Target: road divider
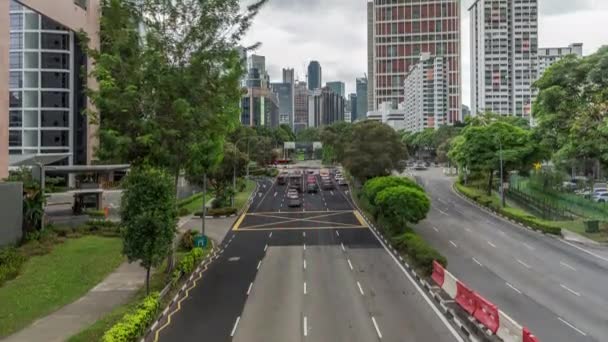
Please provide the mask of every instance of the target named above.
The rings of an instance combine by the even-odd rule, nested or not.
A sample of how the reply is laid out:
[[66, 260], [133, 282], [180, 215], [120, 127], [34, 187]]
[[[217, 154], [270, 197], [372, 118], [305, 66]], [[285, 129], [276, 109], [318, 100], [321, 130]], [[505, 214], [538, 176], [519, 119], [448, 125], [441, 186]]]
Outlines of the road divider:
[[438, 262], [434, 260], [433, 265], [433, 271], [431, 278], [435, 284], [439, 286], [448, 296], [452, 300], [456, 302], [460, 308], [468, 314], [470, 320], [476, 322], [486, 330], [486, 334], [496, 337], [505, 342], [539, 342], [538, 338], [531, 334], [529, 330], [521, 325], [505, 313], [499, 310], [497, 306], [471, 289], [467, 285], [460, 281], [449, 272]]

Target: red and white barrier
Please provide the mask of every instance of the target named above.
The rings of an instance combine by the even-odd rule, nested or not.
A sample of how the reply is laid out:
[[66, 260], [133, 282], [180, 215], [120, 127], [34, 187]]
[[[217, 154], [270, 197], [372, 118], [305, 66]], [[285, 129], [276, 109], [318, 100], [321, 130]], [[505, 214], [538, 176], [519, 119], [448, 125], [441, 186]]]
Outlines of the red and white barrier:
[[465, 311], [472, 316], [492, 333], [505, 342], [539, 342], [538, 338], [531, 334], [527, 328], [523, 327], [502, 311], [498, 310], [497, 306], [474, 291], [456, 278], [439, 263], [433, 262], [433, 273], [431, 277], [436, 284], [442, 288], [448, 295], [452, 299]]

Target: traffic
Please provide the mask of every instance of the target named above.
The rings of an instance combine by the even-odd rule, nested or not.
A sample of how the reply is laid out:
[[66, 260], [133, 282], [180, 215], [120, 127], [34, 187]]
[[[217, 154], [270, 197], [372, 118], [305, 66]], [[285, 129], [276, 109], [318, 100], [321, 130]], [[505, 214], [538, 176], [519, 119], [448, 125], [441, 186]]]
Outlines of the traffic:
[[277, 186], [284, 189], [286, 193], [287, 203], [288, 207], [293, 208], [301, 207], [303, 204], [303, 197], [305, 193], [313, 195], [319, 193], [319, 191], [330, 191], [334, 190], [338, 187], [348, 187], [348, 183], [340, 168], [322, 168], [320, 169], [297, 169], [281, 170], [276, 179]]

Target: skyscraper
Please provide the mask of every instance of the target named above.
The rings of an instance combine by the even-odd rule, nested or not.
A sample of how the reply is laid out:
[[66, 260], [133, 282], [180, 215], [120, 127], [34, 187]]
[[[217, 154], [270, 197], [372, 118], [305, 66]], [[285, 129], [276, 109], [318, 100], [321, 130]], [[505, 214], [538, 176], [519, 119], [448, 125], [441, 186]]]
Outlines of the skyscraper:
[[93, 66], [81, 47], [78, 31], [83, 30], [88, 33], [91, 47], [99, 48], [99, 0], [89, 0], [85, 7], [82, 1], [64, 0], [46, 1], [24, 0], [19, 2], [11, 0], [0, 1], [0, 179], [6, 177], [8, 162], [24, 162], [38, 155], [51, 154], [66, 156], [61, 162], [70, 165], [90, 163], [97, 143], [96, 126], [82, 112], [89, 104], [84, 91], [87, 86], [96, 87], [95, 81], [83, 74], [84, 66], [90, 71]]
[[537, 78], [538, 70], [538, 5], [537, 0], [515, 0], [511, 1], [497, 0], [476, 0], [469, 9], [471, 25], [471, 112], [473, 116], [488, 111], [504, 115], [514, 115], [529, 118], [531, 113], [531, 104], [534, 96], [532, 84]]
[[294, 87], [294, 125], [293, 129], [296, 133], [308, 127], [308, 116], [309, 112], [308, 103], [309, 90], [308, 90], [306, 82], [297, 82]]
[[326, 87], [312, 91], [312, 93], [309, 97], [309, 127], [320, 127], [330, 125], [339, 121], [344, 121], [345, 109], [345, 101], [343, 97], [333, 91], [333, 90], [326, 86]]
[[295, 84], [294, 69], [292, 68], [283, 68], [282, 71], [282, 77], [283, 83], [288, 83]]
[[309, 65], [308, 66], [308, 88], [309, 90], [320, 89], [322, 86], [322, 69], [318, 61], [311, 61]]
[[255, 55], [255, 54], [248, 57], [247, 65], [248, 71], [247, 81], [246, 83], [247, 87], [265, 88], [269, 88], [270, 84], [269, 80], [269, 76], [266, 70], [265, 60], [265, 56]]
[[334, 81], [332, 82], [327, 82], [326, 85], [328, 87], [337, 94], [343, 97], [345, 97], [345, 83], [340, 81]]
[[357, 94], [355, 93], [351, 93], [349, 96], [350, 109], [351, 117], [351, 122], [354, 122], [358, 117], [358, 111]]
[[393, 108], [397, 108], [398, 104], [408, 100], [404, 95], [403, 83], [410, 66], [418, 62], [422, 53], [428, 53], [432, 56], [441, 56], [446, 60], [448, 79], [448, 123], [460, 122], [461, 104], [460, 40], [460, 0], [419, 0], [397, 1], [375, 0], [368, 4], [368, 74], [370, 78], [370, 97], [372, 101], [369, 105], [370, 110], [375, 109], [383, 102], [391, 102]]
[[368, 109], [367, 96], [368, 78], [356, 78], [356, 100], [357, 98], [356, 110], [357, 116], [351, 116], [353, 122], [357, 120], [365, 120], [367, 116]]
[[286, 124], [293, 128], [293, 122], [294, 114], [293, 116], [294, 104], [294, 94], [293, 92], [294, 88], [292, 83], [271, 83], [271, 88], [276, 94], [278, 98], [279, 116], [279, 124]]

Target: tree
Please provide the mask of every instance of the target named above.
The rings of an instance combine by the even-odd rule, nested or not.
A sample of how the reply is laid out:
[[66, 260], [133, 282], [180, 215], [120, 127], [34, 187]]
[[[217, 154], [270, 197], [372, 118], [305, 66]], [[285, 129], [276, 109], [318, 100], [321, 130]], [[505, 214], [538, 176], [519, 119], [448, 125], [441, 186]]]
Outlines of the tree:
[[424, 219], [430, 208], [430, 202], [423, 190], [408, 186], [397, 186], [387, 188], [378, 193], [376, 200], [376, 204], [378, 208], [379, 216], [388, 225], [391, 235], [395, 235], [404, 232], [408, 223], [414, 224]]
[[390, 126], [374, 121], [364, 121], [354, 125], [352, 131], [352, 137], [351, 141], [345, 149], [342, 162], [344, 167], [360, 182], [364, 182], [371, 178], [388, 175], [394, 170], [402, 171], [403, 167], [399, 165], [399, 162], [407, 158], [407, 150], [405, 146], [401, 141], [399, 136]]
[[453, 140], [448, 156], [458, 164], [460, 168], [488, 175], [487, 192], [489, 196], [493, 187], [493, 173], [500, 170], [500, 162], [501, 156], [503, 161], [503, 173], [505, 177], [504, 182], [510, 171], [515, 170], [524, 172], [531, 169], [534, 163], [541, 161], [546, 157], [545, 153], [534, 140], [532, 132], [504, 121], [499, 120], [483, 125], [470, 125], [465, 128], [460, 136]]
[[320, 135], [319, 137], [320, 130], [317, 128], [310, 127], [304, 129], [297, 133], [296, 140], [299, 142], [316, 142], [320, 140]]
[[46, 202], [46, 199], [43, 194], [39, 181], [35, 180], [30, 169], [24, 167], [16, 171], [11, 171], [6, 181], [11, 182], [19, 182], [23, 183], [23, 221], [22, 228], [23, 236], [27, 238], [29, 234], [34, 233], [42, 229], [42, 225], [44, 214], [44, 206]]
[[324, 161], [329, 163], [340, 162], [344, 159], [344, 153], [347, 146], [352, 142], [352, 133], [353, 125], [346, 122], [338, 122], [323, 128], [320, 133], [320, 139], [323, 144]]
[[379, 177], [368, 180], [364, 185], [361, 192], [361, 196], [374, 208], [376, 205], [376, 199], [378, 194], [384, 190], [392, 187], [401, 186], [413, 188], [421, 191], [425, 191], [417, 183], [409, 178], [404, 177], [390, 176], [384, 177]]
[[146, 268], [146, 290], [149, 294], [150, 268], [159, 266], [164, 258], [168, 256], [172, 248], [172, 242], [176, 230], [177, 218], [177, 212], [175, 202], [175, 194], [172, 179], [163, 171], [146, 166], [140, 166], [132, 169], [124, 182], [124, 189], [121, 202], [121, 209], [123, 248], [123, 252], [130, 262], [139, 261], [142, 267]]

